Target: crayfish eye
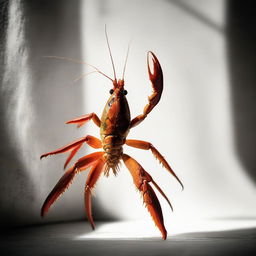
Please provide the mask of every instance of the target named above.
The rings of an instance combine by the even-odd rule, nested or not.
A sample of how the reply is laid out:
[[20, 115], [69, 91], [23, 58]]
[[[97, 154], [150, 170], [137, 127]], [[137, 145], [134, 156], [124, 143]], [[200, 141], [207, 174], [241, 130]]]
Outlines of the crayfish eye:
[[128, 91], [127, 93], [127, 90], [123, 90], [122, 93], [125, 95], [127, 95]]
[[109, 93], [112, 94], [113, 94], [114, 90], [115, 89], [110, 89]]

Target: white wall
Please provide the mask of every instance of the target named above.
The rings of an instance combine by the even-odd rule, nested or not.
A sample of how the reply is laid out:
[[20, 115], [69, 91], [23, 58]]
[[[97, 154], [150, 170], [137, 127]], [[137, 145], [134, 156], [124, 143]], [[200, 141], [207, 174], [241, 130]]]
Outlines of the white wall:
[[[232, 120], [229, 78], [227, 62], [224, 28], [225, 1], [201, 1], [197, 0], [189, 1], [113, 1], [98, 1], [86, 0], [82, 9], [84, 57], [86, 61], [96, 66], [109, 75], [113, 74], [104, 34], [104, 24], [106, 24], [112, 51], [118, 74], [121, 75], [128, 42], [132, 40], [125, 78], [131, 112], [133, 117], [141, 113], [151, 91], [146, 68], [146, 51], [151, 50], [159, 57], [164, 73], [164, 91], [160, 102], [143, 123], [131, 130], [128, 138], [145, 140], [153, 143], [166, 158], [184, 183], [185, 189], [182, 193], [179, 185], [157, 162], [150, 153], [125, 147], [124, 151], [137, 159], [159, 184], [170, 198], [173, 203], [175, 211], [171, 215], [166, 203], [161, 200], [167, 222], [175, 220], [182, 222], [189, 222], [196, 218], [234, 217], [256, 215], [256, 206], [251, 204], [255, 199], [255, 187], [246, 175], [234, 153], [233, 124]], [[97, 185], [95, 201], [99, 201], [108, 212], [122, 219], [139, 218], [150, 218], [142, 204], [140, 196], [135, 190], [128, 172], [123, 166], [117, 177], [112, 176], [107, 179], [103, 177]], [[84, 95], [86, 100], [86, 112], [95, 112], [100, 116], [111, 87], [111, 82], [96, 74], [87, 77]], [[88, 133], [99, 136], [99, 129], [92, 124], [88, 128]], [[186, 8], [181, 8], [180, 3], [185, 4]]]

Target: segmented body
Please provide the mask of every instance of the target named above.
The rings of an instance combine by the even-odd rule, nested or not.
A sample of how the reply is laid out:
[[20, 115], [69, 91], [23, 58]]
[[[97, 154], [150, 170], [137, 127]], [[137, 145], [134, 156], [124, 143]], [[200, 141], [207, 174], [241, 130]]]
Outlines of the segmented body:
[[104, 157], [106, 161], [106, 166], [104, 171], [105, 175], [108, 175], [111, 168], [116, 176], [118, 168], [119, 163], [123, 153], [123, 145], [129, 132], [130, 120], [130, 111], [128, 103], [123, 89], [114, 91], [108, 100], [103, 111], [101, 119], [100, 134], [101, 134], [102, 146], [105, 152]]

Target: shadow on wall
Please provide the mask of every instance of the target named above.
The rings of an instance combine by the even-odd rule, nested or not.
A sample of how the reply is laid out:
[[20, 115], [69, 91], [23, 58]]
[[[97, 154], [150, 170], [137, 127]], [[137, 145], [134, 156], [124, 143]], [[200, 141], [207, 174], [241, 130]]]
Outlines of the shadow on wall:
[[199, 21], [200, 21], [210, 28], [221, 33], [226, 33], [227, 37], [227, 42], [228, 62], [230, 74], [230, 78], [234, 126], [234, 137], [237, 155], [248, 175], [256, 183], [256, 156], [255, 158], [256, 134], [255, 132], [256, 128], [256, 74], [255, 70], [256, 64], [256, 53], [255, 49], [256, 41], [256, 20], [254, 11], [256, 7], [255, 1], [251, 0], [247, 0], [242, 2], [238, 0], [226, 0], [226, 30], [221, 29], [220, 27], [205, 16], [191, 7], [186, 1], [168, 0], [171, 3]]
[[251, 0], [244, 1], [234, 0], [229, 0], [227, 3], [227, 36], [228, 55], [231, 85], [232, 101], [234, 124], [235, 133], [234, 134], [237, 154], [249, 175], [256, 183], [256, 159], [255, 155], [256, 149], [256, 86], [256, 74], [255, 70], [256, 64], [256, 53], [255, 49], [256, 41], [256, 23], [255, 10], [256, 6], [255, 1]]
[[[68, 143], [80, 136], [75, 128], [65, 126], [64, 122], [69, 119], [84, 114], [82, 84], [72, 85], [72, 78], [76, 77], [82, 73], [81, 65], [43, 58], [44, 55], [56, 55], [80, 58], [81, 54], [80, 1], [58, 0], [54, 1], [48, 0], [30, 1], [18, 0], [0, 1], [0, 38], [0, 76], [1, 82], [0, 93], [0, 139], [1, 143], [0, 152], [0, 162], [1, 166], [0, 175], [0, 226], [8, 226], [20, 224], [42, 223], [40, 216], [40, 208], [45, 198], [63, 173], [62, 167], [65, 156], [61, 156], [54, 159], [40, 161], [39, 156], [45, 152]], [[83, 193], [80, 188], [67, 194], [56, 207], [54, 213], [48, 217], [42, 222], [68, 220], [84, 218]], [[81, 198], [77, 199], [77, 194], [81, 194]], [[101, 218], [105, 215], [95, 217]]]
[[1, 143], [0, 152], [0, 164], [1, 168], [0, 173], [0, 205], [1, 213], [0, 224], [8, 225], [9, 223], [15, 225], [22, 217], [15, 206], [20, 207], [21, 194], [26, 195], [24, 198], [24, 203], [27, 204], [34, 201], [32, 190], [31, 181], [29, 177], [24, 171], [24, 166], [18, 156], [18, 150], [12, 137], [13, 137], [6, 124], [11, 121], [9, 118], [7, 113], [9, 106], [15, 104], [15, 102], [12, 95], [13, 91], [8, 84], [3, 83], [5, 69], [4, 66], [6, 58], [5, 54], [6, 44], [6, 38], [8, 23], [8, 17], [9, 1], [2, 1], [0, 4], [1, 21], [0, 28], [1, 32], [0, 35], [0, 79], [1, 83], [0, 104], [0, 139]]

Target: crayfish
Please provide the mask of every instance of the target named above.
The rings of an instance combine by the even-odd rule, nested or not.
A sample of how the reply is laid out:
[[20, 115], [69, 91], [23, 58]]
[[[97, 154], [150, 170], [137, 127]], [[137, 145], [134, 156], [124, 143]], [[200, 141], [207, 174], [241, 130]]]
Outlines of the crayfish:
[[[143, 201], [152, 217], [154, 222], [160, 231], [164, 240], [167, 238], [167, 232], [165, 228], [161, 206], [157, 197], [150, 184], [151, 182], [154, 186], [167, 201], [172, 210], [172, 206], [169, 200], [162, 190], [152, 178], [135, 159], [123, 152], [123, 144], [145, 150], [150, 150], [154, 156], [158, 159], [165, 169], [176, 178], [183, 188], [183, 185], [163, 156], [150, 142], [139, 140], [126, 139], [130, 130], [141, 123], [159, 102], [163, 91], [163, 75], [161, 66], [155, 54], [150, 51], [147, 54], [147, 61], [149, 78], [152, 84], [153, 92], [148, 99], [148, 103], [142, 113], [131, 120], [129, 106], [126, 97], [127, 92], [124, 88], [124, 71], [122, 79], [117, 80], [112, 56], [107, 38], [108, 45], [114, 73], [114, 80], [95, 67], [91, 65], [97, 72], [103, 75], [112, 81], [113, 87], [110, 91], [110, 97], [106, 104], [100, 120], [94, 112], [74, 119], [67, 122], [67, 124], [76, 124], [80, 127], [91, 120], [100, 128], [100, 139], [90, 135], [84, 137], [54, 151], [42, 155], [41, 158], [51, 155], [68, 152], [70, 153], [64, 165], [64, 170], [75, 155], [84, 143], [86, 143], [93, 148], [98, 149], [102, 148], [103, 151], [92, 153], [77, 160], [73, 166], [68, 169], [55, 186], [46, 199], [42, 207], [41, 212], [42, 217], [46, 214], [50, 207], [64, 191], [68, 188], [76, 174], [91, 168], [86, 181], [85, 190], [85, 201], [86, 213], [93, 230], [95, 226], [92, 215], [91, 197], [92, 191], [97, 181], [103, 172], [107, 177], [111, 170], [116, 176], [121, 159], [131, 174], [134, 183], [136, 187], [142, 194]], [[128, 50], [124, 68], [125, 69], [128, 54]]]

